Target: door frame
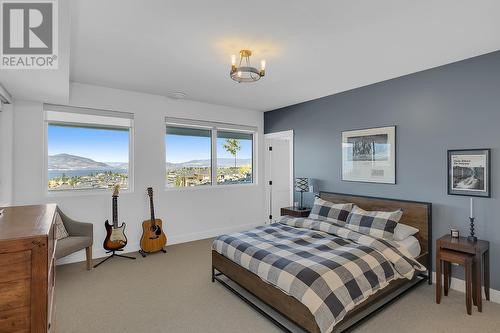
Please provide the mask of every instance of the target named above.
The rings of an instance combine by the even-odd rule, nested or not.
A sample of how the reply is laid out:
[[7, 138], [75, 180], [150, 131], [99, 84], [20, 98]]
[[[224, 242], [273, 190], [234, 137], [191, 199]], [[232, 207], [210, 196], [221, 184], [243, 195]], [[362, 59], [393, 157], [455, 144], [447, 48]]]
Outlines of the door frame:
[[[290, 206], [293, 206], [294, 202], [294, 181], [295, 177], [294, 172], [294, 130], [285, 130], [287, 131], [282, 131], [264, 134], [264, 143], [266, 139], [284, 139], [290, 141], [290, 163], [289, 168], [291, 177], [289, 182], [290, 194]], [[266, 149], [267, 151], [267, 146]]]

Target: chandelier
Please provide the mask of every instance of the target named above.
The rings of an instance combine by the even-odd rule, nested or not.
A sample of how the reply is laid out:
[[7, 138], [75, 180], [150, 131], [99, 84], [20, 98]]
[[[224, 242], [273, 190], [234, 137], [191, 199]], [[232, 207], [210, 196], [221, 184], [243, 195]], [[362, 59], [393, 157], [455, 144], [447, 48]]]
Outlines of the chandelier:
[[260, 70], [256, 68], [251, 66], [250, 61], [250, 57], [253, 51], [244, 49], [240, 51], [240, 58], [239, 63], [240, 64], [236, 65], [236, 56], [233, 54], [231, 58], [232, 62], [230, 76], [233, 80], [239, 83], [246, 82], [253, 82], [258, 81], [261, 77], [265, 76], [265, 60], [261, 60], [261, 66]]

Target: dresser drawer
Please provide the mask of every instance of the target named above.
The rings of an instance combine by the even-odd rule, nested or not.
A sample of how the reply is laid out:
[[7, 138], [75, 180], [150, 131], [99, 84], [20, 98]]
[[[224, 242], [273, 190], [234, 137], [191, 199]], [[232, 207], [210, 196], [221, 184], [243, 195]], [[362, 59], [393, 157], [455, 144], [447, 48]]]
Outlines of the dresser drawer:
[[31, 251], [23, 251], [19, 252], [4, 253], [0, 254], [0, 266], [2, 269], [0, 276], [0, 283], [22, 279], [27, 279], [31, 278]]
[[21, 279], [23, 280], [18, 280], [0, 283], [0, 319], [1, 317], [1, 313], [8, 310], [25, 307], [29, 305], [30, 301], [30, 289], [31, 279]]
[[30, 326], [30, 312], [31, 280], [31, 251], [22, 251], [20, 252], [4, 253], [0, 255], [0, 267], [2, 268], [0, 276], [0, 333], [9, 332], [29, 332]]
[[26, 333], [30, 332], [30, 308], [27, 306], [23, 307], [4, 311], [0, 311], [0, 333], [13, 333], [11, 332], [20, 333]]

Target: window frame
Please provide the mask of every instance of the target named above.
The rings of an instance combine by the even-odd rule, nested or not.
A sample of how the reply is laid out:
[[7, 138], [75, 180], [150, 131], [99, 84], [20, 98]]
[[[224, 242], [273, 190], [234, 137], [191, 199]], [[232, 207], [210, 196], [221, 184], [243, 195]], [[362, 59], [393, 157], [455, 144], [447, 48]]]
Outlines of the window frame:
[[[125, 194], [134, 192], [134, 119], [133, 114], [115, 111], [101, 110], [45, 104], [43, 112], [44, 144], [42, 187], [47, 197], [71, 196], [94, 195], [109, 195], [110, 189], [80, 189], [50, 190], [48, 187], [49, 176], [48, 178], [48, 132], [49, 125], [63, 125], [84, 128], [107, 129], [111, 130], [115, 129], [126, 129], [128, 132], [128, 184], [127, 189], [121, 190], [120, 193]], [[54, 118], [61, 117], [58, 119]]]
[[[165, 120], [165, 136], [166, 134], [166, 127], [170, 126], [184, 128], [190, 128], [207, 129], [211, 131], [211, 184], [202, 186], [168, 187], [167, 184], [166, 177], [164, 177], [164, 187], [165, 191], [186, 191], [216, 189], [225, 189], [243, 187], [249, 187], [258, 186], [257, 153], [258, 129], [257, 127], [209, 121], [186, 119], [180, 118], [166, 117]], [[252, 183], [225, 184], [218, 184], [217, 177], [217, 131], [222, 131], [252, 134]], [[166, 171], [166, 161], [167, 149], [164, 138], [164, 168]]]

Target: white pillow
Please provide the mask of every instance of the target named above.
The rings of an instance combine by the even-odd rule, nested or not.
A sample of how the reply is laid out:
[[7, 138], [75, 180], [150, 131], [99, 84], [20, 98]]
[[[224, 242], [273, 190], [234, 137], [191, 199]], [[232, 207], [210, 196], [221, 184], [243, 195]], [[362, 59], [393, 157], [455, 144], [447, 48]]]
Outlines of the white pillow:
[[400, 241], [404, 240], [413, 235], [419, 232], [419, 229], [413, 227], [405, 224], [399, 223], [396, 226], [394, 233], [394, 240], [396, 241]]

